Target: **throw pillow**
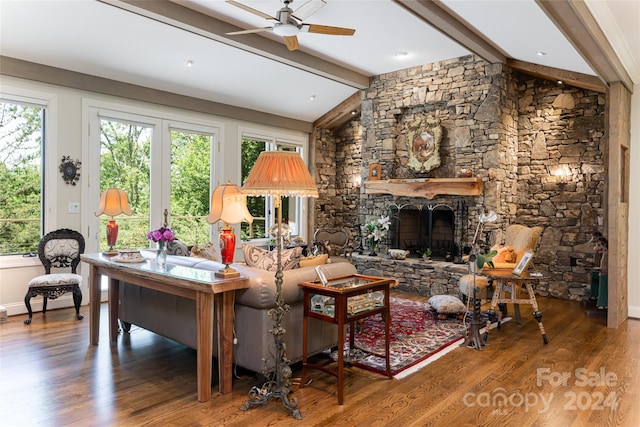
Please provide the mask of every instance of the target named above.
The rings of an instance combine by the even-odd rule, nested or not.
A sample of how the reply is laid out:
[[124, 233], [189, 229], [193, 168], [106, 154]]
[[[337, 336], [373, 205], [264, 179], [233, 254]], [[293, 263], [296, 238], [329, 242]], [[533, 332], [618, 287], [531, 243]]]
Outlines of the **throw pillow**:
[[515, 263], [516, 259], [516, 255], [514, 249], [508, 246], [504, 246], [498, 250], [496, 255], [492, 259], [494, 263]]
[[[244, 243], [242, 247], [243, 250], [245, 262], [248, 266], [275, 272], [277, 269], [277, 250], [269, 251], [253, 246]], [[290, 249], [283, 250], [281, 254], [282, 268], [283, 271], [298, 268], [300, 263], [300, 258], [302, 251], [302, 247], [298, 247]]]
[[305, 257], [300, 260], [300, 268], [312, 266], [323, 265], [327, 263], [328, 258], [328, 254], [321, 254], [321, 255]]
[[462, 313], [466, 311], [466, 307], [459, 298], [449, 295], [435, 295], [430, 298], [428, 302], [429, 302], [430, 306], [440, 314], [455, 314]]
[[188, 256], [189, 252], [187, 245], [183, 242], [177, 239], [167, 244], [167, 252], [169, 255], [173, 255]]
[[208, 242], [205, 246], [194, 245], [191, 250], [190, 257], [196, 257], [209, 259], [215, 261], [219, 261], [218, 257], [217, 252], [212, 243]]

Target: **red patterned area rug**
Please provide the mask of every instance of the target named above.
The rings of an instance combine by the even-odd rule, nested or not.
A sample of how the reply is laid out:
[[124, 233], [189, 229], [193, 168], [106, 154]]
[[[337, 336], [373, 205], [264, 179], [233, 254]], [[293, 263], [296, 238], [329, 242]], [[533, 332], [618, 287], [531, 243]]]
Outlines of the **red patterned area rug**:
[[[459, 346], [463, 339], [465, 331], [465, 327], [462, 322], [455, 319], [439, 320], [437, 316], [428, 303], [399, 298], [391, 296], [390, 303], [391, 314], [390, 337], [391, 372], [395, 378], [402, 378], [414, 372]], [[362, 333], [355, 333], [355, 347], [365, 351], [384, 355], [384, 322], [379, 314], [365, 319]], [[374, 355], [370, 355], [353, 364], [359, 367], [386, 375], [385, 358]], [[348, 349], [348, 334], [345, 346]]]

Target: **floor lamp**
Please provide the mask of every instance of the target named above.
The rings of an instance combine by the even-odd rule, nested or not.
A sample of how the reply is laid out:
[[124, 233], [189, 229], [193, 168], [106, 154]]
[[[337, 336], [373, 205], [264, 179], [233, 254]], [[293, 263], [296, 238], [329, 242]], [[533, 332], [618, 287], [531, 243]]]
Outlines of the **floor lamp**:
[[469, 273], [473, 273], [473, 291], [472, 295], [473, 307], [473, 312], [469, 327], [469, 331], [464, 341], [461, 346], [473, 347], [478, 350], [482, 350], [482, 346], [487, 345], [486, 338], [480, 335], [480, 328], [482, 324], [480, 316], [481, 314], [480, 300], [477, 299], [476, 274], [478, 269], [477, 262], [477, 257], [478, 253], [477, 242], [478, 235], [482, 233], [485, 223], [492, 223], [496, 221], [497, 215], [495, 211], [489, 211], [486, 215], [484, 212], [479, 215], [479, 219], [472, 243], [472, 253], [469, 258]]
[[241, 410], [247, 410], [252, 407], [266, 404], [272, 399], [280, 399], [286, 408], [290, 410], [295, 419], [303, 419], [297, 406], [297, 399], [289, 396], [291, 392], [291, 369], [286, 354], [284, 340], [285, 331], [281, 324], [286, 313], [290, 310], [290, 306], [284, 302], [282, 291], [283, 276], [281, 255], [282, 249], [282, 225], [281, 198], [289, 196], [306, 197], [318, 197], [318, 190], [304, 162], [298, 153], [285, 151], [271, 151], [261, 153], [249, 174], [242, 189], [243, 194], [255, 196], [274, 196], [274, 206], [277, 211], [277, 269], [275, 275], [275, 307], [269, 310], [269, 315], [273, 321], [272, 333], [275, 341], [275, 363], [273, 375], [269, 381], [259, 388], [255, 386], [249, 391], [249, 399]]

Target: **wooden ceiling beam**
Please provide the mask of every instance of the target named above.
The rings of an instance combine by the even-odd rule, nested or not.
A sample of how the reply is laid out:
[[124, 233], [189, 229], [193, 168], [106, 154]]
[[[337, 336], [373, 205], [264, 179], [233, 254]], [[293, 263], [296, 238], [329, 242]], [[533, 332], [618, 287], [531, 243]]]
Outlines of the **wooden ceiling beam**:
[[536, 0], [537, 4], [546, 14], [596, 73], [607, 84], [618, 81], [622, 82], [628, 91], [633, 92], [633, 82], [613, 48], [583, 0]]
[[361, 110], [361, 91], [357, 91], [351, 96], [342, 102], [330, 111], [321, 117], [313, 123], [313, 128], [320, 128], [332, 130], [338, 129], [355, 117], [359, 117]]
[[247, 34], [229, 37], [226, 33], [244, 29], [196, 11], [169, 0], [158, 0], [154, 1], [140, 0], [98, 0], [106, 4], [117, 7], [202, 36], [273, 60], [329, 79], [357, 89], [363, 89], [369, 86], [369, 76], [354, 71], [298, 50], [290, 51], [283, 44], [256, 34]]
[[507, 55], [487, 38], [485, 37], [472, 26], [444, 5], [441, 1], [425, 0], [393, 0], [393, 2], [401, 6], [443, 34], [467, 49], [490, 63], [506, 63]]
[[566, 84], [583, 89], [592, 90], [601, 93], [606, 93], [608, 88], [598, 77], [576, 72], [569, 71], [513, 59], [508, 59], [507, 64], [510, 68], [535, 77], [553, 81], [560, 80]]

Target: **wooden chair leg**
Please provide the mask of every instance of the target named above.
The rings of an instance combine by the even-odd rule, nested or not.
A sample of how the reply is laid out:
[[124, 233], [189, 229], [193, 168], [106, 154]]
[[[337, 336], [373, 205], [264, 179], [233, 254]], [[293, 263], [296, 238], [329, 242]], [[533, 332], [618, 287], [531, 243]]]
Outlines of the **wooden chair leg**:
[[25, 296], [24, 300], [26, 307], [28, 311], [28, 319], [26, 319], [23, 323], [28, 325], [31, 324], [32, 320], [32, 315], [33, 315], [31, 306], [30, 302], [31, 296], [32, 298], [31, 291], [32, 290], [28, 290]]
[[73, 292], [73, 297], [77, 320], [82, 320], [84, 316], [80, 314], [80, 308], [82, 300], [82, 293], [79, 287], [80, 286], [76, 286], [72, 292]]

